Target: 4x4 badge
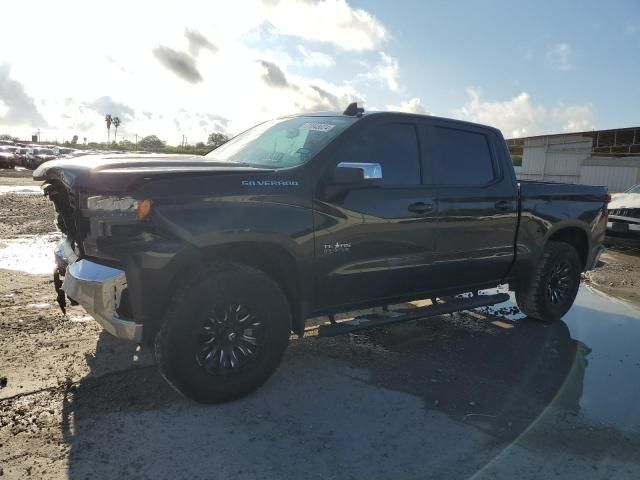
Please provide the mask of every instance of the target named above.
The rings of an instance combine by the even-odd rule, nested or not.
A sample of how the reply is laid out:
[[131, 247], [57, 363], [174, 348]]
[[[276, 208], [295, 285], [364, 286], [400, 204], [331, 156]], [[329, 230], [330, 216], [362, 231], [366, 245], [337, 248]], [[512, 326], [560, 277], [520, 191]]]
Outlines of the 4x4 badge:
[[329, 255], [337, 253], [346, 253], [350, 251], [351, 247], [351, 243], [345, 243], [337, 242], [334, 244], [324, 244], [324, 255]]

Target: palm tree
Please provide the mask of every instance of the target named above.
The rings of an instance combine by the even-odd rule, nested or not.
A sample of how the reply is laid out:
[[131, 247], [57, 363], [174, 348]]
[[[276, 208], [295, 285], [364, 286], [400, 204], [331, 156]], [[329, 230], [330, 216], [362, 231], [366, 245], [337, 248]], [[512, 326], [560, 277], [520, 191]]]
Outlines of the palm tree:
[[112, 122], [115, 128], [114, 137], [114, 142], [118, 143], [117, 142], [117, 130], [121, 123], [121, 121], [118, 116], [114, 117], [113, 116]]
[[108, 134], [108, 143], [110, 143], [110, 130], [112, 122], [112, 117], [110, 114], [106, 114], [105, 117], [105, 121], [107, 126]]

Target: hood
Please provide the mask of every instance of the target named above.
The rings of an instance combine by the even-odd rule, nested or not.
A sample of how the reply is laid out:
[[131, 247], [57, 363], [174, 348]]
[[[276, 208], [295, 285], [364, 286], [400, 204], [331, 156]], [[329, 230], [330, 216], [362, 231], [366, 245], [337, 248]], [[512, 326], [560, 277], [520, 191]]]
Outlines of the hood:
[[613, 209], [638, 208], [640, 208], [640, 194], [636, 193], [620, 193], [612, 195], [612, 201], [608, 205], [608, 209], [612, 210]]
[[153, 179], [177, 176], [190, 176], [219, 175], [249, 172], [253, 173], [270, 172], [270, 169], [252, 167], [230, 162], [213, 162], [202, 156], [188, 155], [132, 154], [112, 154], [110, 155], [90, 155], [73, 158], [67, 158], [50, 161], [39, 166], [33, 173], [33, 179], [39, 181], [57, 180], [63, 182], [67, 187], [99, 193], [120, 193], [131, 190]]

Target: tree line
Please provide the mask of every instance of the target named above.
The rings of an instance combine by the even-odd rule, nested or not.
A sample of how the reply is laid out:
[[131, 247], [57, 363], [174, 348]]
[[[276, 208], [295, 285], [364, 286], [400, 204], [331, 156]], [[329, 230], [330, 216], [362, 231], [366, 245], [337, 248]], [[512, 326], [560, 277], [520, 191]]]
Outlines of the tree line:
[[[104, 116], [108, 134], [108, 138], [107, 142], [88, 142], [87, 137], [83, 137], [84, 143], [79, 143], [79, 139], [78, 135], [74, 135], [70, 141], [41, 141], [36, 143], [69, 147], [80, 149], [112, 150], [127, 151], [144, 151], [162, 153], [185, 153], [197, 155], [202, 155], [207, 153], [227, 142], [230, 138], [224, 134], [217, 132], [210, 133], [206, 142], [198, 142], [194, 145], [187, 144], [178, 146], [167, 145], [165, 141], [162, 140], [155, 135], [149, 135], [141, 138], [136, 142], [126, 139], [117, 142], [117, 131], [122, 123], [119, 117], [108, 114]], [[0, 134], [0, 140], [11, 140], [18, 143], [24, 143], [29, 144], [34, 142], [27, 140], [23, 140], [17, 137], [6, 134]], [[114, 140], [111, 141], [110, 134], [110, 130], [113, 125], [114, 129]]]

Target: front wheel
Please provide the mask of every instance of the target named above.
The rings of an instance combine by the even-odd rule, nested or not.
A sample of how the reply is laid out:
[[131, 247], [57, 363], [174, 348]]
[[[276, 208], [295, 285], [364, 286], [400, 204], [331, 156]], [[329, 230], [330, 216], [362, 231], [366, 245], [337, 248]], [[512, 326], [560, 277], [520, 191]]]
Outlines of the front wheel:
[[579, 255], [574, 247], [564, 242], [549, 241], [546, 245], [527, 288], [516, 291], [516, 302], [521, 311], [531, 318], [543, 321], [555, 321], [560, 319], [572, 306], [578, 291], [582, 267]]
[[216, 264], [199, 278], [185, 284], [185, 288], [178, 292], [173, 300], [155, 340], [156, 361], [161, 374], [174, 388], [191, 399], [205, 403], [216, 403], [233, 400], [249, 394], [263, 384], [277, 368], [288, 344], [291, 321], [290, 309], [284, 293], [274, 281], [262, 272], [246, 266], [228, 262]]

